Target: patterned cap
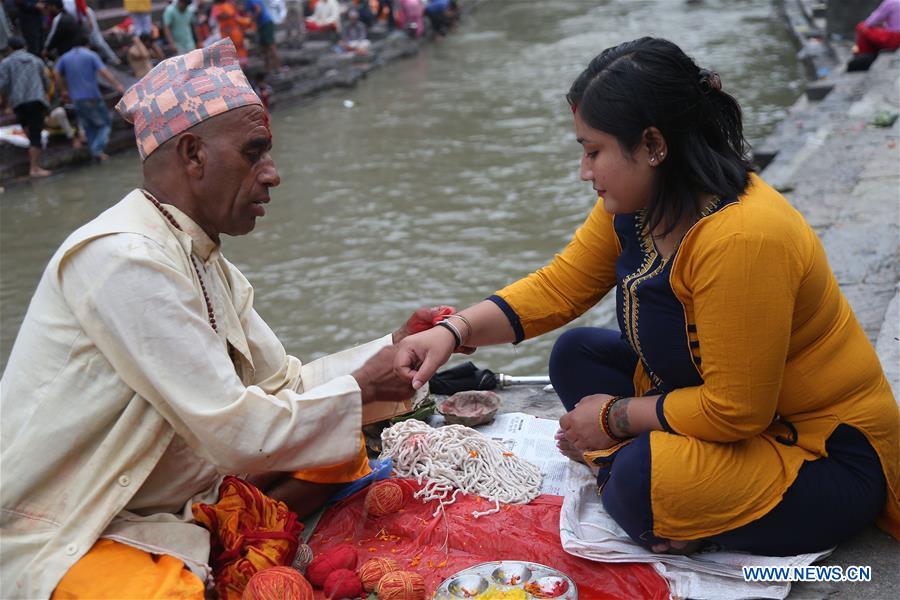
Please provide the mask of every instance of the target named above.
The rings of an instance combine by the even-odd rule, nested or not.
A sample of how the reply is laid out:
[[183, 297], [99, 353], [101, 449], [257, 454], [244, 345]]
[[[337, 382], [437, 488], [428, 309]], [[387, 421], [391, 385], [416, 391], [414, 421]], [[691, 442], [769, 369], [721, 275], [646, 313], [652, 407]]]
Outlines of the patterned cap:
[[206, 47], [162, 61], [127, 91], [116, 106], [119, 113], [134, 126], [136, 141], [142, 160], [170, 138], [209, 118], [233, 109], [255, 104], [262, 106], [262, 102], [253, 90], [241, 69], [235, 47], [230, 39], [226, 38]]

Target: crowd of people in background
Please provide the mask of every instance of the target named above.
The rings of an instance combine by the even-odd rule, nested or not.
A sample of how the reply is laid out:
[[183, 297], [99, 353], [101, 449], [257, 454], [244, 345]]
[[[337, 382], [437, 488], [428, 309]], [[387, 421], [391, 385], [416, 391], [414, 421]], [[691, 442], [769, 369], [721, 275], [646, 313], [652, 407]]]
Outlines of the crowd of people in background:
[[[377, 26], [418, 38], [426, 32], [426, 19], [435, 35], [445, 35], [459, 17], [457, 0], [172, 0], [167, 5], [149, 0], [123, 0], [121, 6], [99, 5], [97, 0], [2, 0], [0, 7], [0, 48], [4, 57], [0, 65], [0, 126], [18, 122], [21, 145], [27, 137], [31, 177], [44, 177], [51, 173], [40, 165], [48, 132], [66, 137], [74, 149], [87, 148], [95, 161], [103, 161], [113, 122], [109, 109], [124, 89], [148, 73], [156, 63], [169, 56], [183, 54], [227, 37], [235, 44], [241, 65], [247, 69], [251, 52], [259, 56], [263, 65], [248, 75], [267, 107], [273, 90], [266, 77], [283, 69], [275, 32], [280, 28], [285, 40], [300, 41], [311, 35], [332, 41], [335, 53], [357, 56], [371, 52], [370, 29]], [[96, 12], [104, 13], [103, 22], [109, 21], [118, 9], [119, 21], [103, 30]]]

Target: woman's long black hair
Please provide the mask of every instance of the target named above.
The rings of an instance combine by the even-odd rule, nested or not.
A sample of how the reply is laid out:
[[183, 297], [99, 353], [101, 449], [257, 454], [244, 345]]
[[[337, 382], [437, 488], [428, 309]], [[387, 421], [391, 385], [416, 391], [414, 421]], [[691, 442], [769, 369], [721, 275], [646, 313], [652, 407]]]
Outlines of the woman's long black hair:
[[593, 59], [572, 85], [566, 98], [587, 125], [615, 137], [628, 157], [640, 146], [644, 130], [653, 125], [662, 133], [668, 147], [667, 155], [658, 168], [654, 191], [647, 205], [647, 228], [650, 233], [660, 224], [668, 232], [684, 218], [697, 218], [702, 208], [700, 204], [704, 195], [711, 194], [723, 198], [734, 198], [743, 193], [749, 182], [749, 172], [753, 170], [749, 157], [749, 146], [744, 137], [740, 107], [733, 97], [722, 91], [717, 74], [702, 69], [675, 44], [665, 39], [645, 37], [609, 48]]

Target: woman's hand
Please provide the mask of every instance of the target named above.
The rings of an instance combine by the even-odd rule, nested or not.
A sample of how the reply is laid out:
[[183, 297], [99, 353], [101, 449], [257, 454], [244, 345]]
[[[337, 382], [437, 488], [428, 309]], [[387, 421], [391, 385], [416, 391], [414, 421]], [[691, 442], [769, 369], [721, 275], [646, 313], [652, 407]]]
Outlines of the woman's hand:
[[612, 396], [605, 394], [595, 394], [584, 398], [577, 403], [574, 409], [561, 417], [559, 423], [565, 438], [569, 443], [582, 452], [594, 450], [601, 450], [614, 446], [617, 442], [605, 434], [599, 424], [600, 411], [604, 405]]
[[407, 337], [400, 342], [394, 364], [394, 369], [397, 375], [404, 380], [412, 383], [412, 387], [417, 390], [432, 377], [439, 367], [445, 364], [456, 348], [456, 340], [452, 332], [444, 327], [434, 327], [420, 333]]
[[409, 318], [406, 323], [393, 333], [392, 338], [394, 345], [409, 336], [430, 329], [440, 321], [447, 316], [457, 311], [454, 307], [441, 305], [433, 307], [422, 307], [416, 310]]

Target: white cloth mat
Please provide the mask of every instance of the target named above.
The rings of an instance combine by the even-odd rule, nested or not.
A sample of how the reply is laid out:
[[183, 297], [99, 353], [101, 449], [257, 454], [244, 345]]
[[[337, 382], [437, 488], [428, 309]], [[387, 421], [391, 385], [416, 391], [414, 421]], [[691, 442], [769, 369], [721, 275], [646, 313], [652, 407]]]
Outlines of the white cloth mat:
[[560, 528], [563, 549], [572, 554], [600, 562], [648, 562], [669, 582], [671, 597], [678, 598], [733, 600], [748, 598], [785, 598], [790, 590], [790, 582], [744, 582], [742, 566], [807, 566], [830, 555], [831, 550], [819, 553], [785, 557], [772, 557], [733, 552], [709, 552], [686, 556], [652, 553], [635, 544], [606, 512], [597, 493], [596, 480], [587, 466], [569, 460], [564, 503], [561, 511]]

